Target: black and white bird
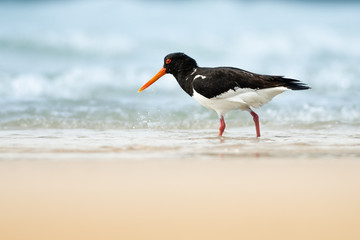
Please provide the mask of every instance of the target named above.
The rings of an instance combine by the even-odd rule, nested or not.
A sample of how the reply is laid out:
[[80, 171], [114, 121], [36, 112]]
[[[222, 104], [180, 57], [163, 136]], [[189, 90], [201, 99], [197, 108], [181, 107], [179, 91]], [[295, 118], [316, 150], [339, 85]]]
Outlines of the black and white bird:
[[142, 91], [148, 87], [164, 75], [168, 73], [173, 75], [183, 90], [205, 107], [215, 111], [218, 115], [220, 119], [220, 124], [218, 136], [222, 136], [225, 128], [225, 123], [224, 116], [228, 111], [237, 109], [248, 111], [252, 116], [255, 123], [256, 131], [256, 136], [260, 137], [259, 117], [251, 108], [257, 108], [268, 102], [277, 95], [287, 90], [305, 90], [311, 88], [297, 79], [284, 78], [283, 76], [263, 75], [254, 73], [240, 69], [231, 67], [217, 67], [213, 68], [199, 67], [194, 59], [183, 53], [170, 53], [164, 59], [164, 65], [158, 73], [140, 88], [138, 92]]

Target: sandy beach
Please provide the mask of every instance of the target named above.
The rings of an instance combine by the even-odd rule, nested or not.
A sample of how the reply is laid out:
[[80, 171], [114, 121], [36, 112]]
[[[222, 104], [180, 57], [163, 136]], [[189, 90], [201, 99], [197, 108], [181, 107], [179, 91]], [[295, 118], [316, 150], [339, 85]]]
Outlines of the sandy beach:
[[324, 138], [336, 133], [327, 130], [313, 135], [285, 136], [283, 131], [271, 128], [272, 134], [259, 140], [251, 136], [253, 128], [233, 129], [232, 136], [221, 139], [211, 136], [213, 130], [207, 130], [197, 133], [191, 130], [173, 131], [145, 130], [121, 131], [59, 130], [5, 131], [1, 132], [0, 165], [0, 213], [0, 239], [299, 239], [360, 239], [360, 193], [359, 134], [349, 134], [339, 142], [337, 138]]

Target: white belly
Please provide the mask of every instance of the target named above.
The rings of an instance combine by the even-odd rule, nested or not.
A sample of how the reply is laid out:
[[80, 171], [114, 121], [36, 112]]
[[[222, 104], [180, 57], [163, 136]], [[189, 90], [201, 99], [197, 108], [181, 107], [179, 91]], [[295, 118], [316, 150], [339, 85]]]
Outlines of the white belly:
[[219, 116], [224, 116], [225, 113], [231, 110], [237, 109], [242, 110], [247, 110], [252, 107], [257, 108], [268, 102], [275, 96], [289, 89], [285, 87], [274, 87], [276, 88], [261, 89], [257, 90], [251, 89], [243, 89], [239, 88], [235, 90], [230, 90], [225, 93], [210, 99], [205, 97], [193, 90], [193, 98], [205, 107], [212, 110], [216, 111]]

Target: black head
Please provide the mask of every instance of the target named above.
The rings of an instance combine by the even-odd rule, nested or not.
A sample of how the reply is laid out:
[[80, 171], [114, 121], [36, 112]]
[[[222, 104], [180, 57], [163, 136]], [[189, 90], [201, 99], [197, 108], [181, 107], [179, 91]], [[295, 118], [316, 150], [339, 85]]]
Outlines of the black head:
[[184, 77], [194, 71], [194, 68], [198, 67], [196, 61], [183, 53], [172, 53], [167, 55], [164, 59], [164, 64], [163, 66], [157, 74], [141, 87], [138, 92], [142, 91], [151, 85], [164, 75], [167, 73], [173, 74], [183, 89], [187, 89], [186, 92], [190, 94], [188, 90], [189, 86], [185, 87], [183, 87]]
[[166, 69], [166, 73], [170, 73], [171, 74], [176, 75], [180, 73], [192, 72], [197, 66], [197, 64], [195, 60], [183, 53], [172, 53], [167, 55], [164, 59], [164, 63], [163, 67]]

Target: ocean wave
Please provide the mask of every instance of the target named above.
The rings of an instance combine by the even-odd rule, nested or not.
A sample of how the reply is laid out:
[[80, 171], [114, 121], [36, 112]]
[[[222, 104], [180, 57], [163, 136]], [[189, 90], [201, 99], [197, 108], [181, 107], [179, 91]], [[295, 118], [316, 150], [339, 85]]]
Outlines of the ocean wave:
[[86, 57], [93, 56], [105, 56], [109, 57], [114, 56], [122, 56], [131, 53], [135, 47], [135, 43], [129, 37], [119, 34], [105, 35], [93, 34], [81, 32], [58, 33], [50, 32], [40, 35], [42, 36], [1, 36], [0, 43], [1, 48], [10, 51], [17, 52], [17, 51], [28, 54], [42, 54], [50, 57], [53, 56]]
[[[52, 3], [26, 4], [1, 4], [0, 13], [5, 24], [0, 30], [0, 99], [2, 107], [0, 111], [0, 129], [13, 128], [155, 128], [217, 128], [218, 122], [216, 114], [199, 106], [181, 90], [173, 76], [165, 76], [150, 88], [138, 95], [137, 90], [159, 70], [163, 63], [163, 58], [168, 52], [182, 51], [195, 58], [200, 66], [234, 66], [258, 73], [280, 75], [301, 80], [313, 88], [309, 91], [285, 93], [277, 97], [269, 104], [258, 110], [262, 124], [308, 125], [326, 123], [358, 124], [360, 110], [357, 103], [360, 96], [360, 69], [357, 65], [360, 61], [359, 5], [353, 4], [324, 5], [296, 2], [291, 3], [258, 1], [254, 3], [243, 1], [207, 2], [201, 1], [148, 2], [144, 1], [57, 1]], [[240, 126], [253, 124], [247, 113], [231, 112], [227, 117], [229, 125]]]
[[103, 97], [106, 98], [114, 95], [123, 94], [129, 91], [136, 92], [136, 85], [132, 82], [137, 81], [139, 85], [141, 80], [139, 76], [142, 76], [145, 82], [145, 75], [140, 73], [138, 76], [132, 70], [125, 70], [118, 72], [111, 71], [110, 69], [98, 67], [96, 68], [77, 68], [69, 69], [63, 72], [57, 73], [41, 74], [37, 73], [7, 74], [0, 74], [1, 79], [0, 86], [0, 95], [3, 99], [16, 99], [20, 100], [29, 99], [40, 99], [44, 98], [57, 99], [70, 99], [99, 98]]
[[[77, 100], [67, 100], [21, 101], [7, 102], [0, 111], [0, 129], [62, 128], [69, 129], [75, 128], [96, 129], [126, 129], [139, 128], [170, 129], [193, 129], [212, 128], [217, 129], [219, 122], [217, 114], [200, 106], [190, 98], [185, 96], [178, 98], [171, 98], [158, 95], [156, 100], [150, 97], [133, 100], [126, 98], [120, 98], [116, 100], [91, 99]], [[286, 98], [281, 101], [272, 103], [259, 109], [254, 109], [260, 116], [261, 125], [282, 126], [286, 128], [306, 126], [337, 125], [347, 124], [360, 125], [360, 107], [356, 104], [351, 104], [335, 106], [331, 106], [320, 104], [284, 102]], [[237, 111], [231, 111], [225, 117], [228, 127], [253, 126], [253, 120], [247, 112]]]

